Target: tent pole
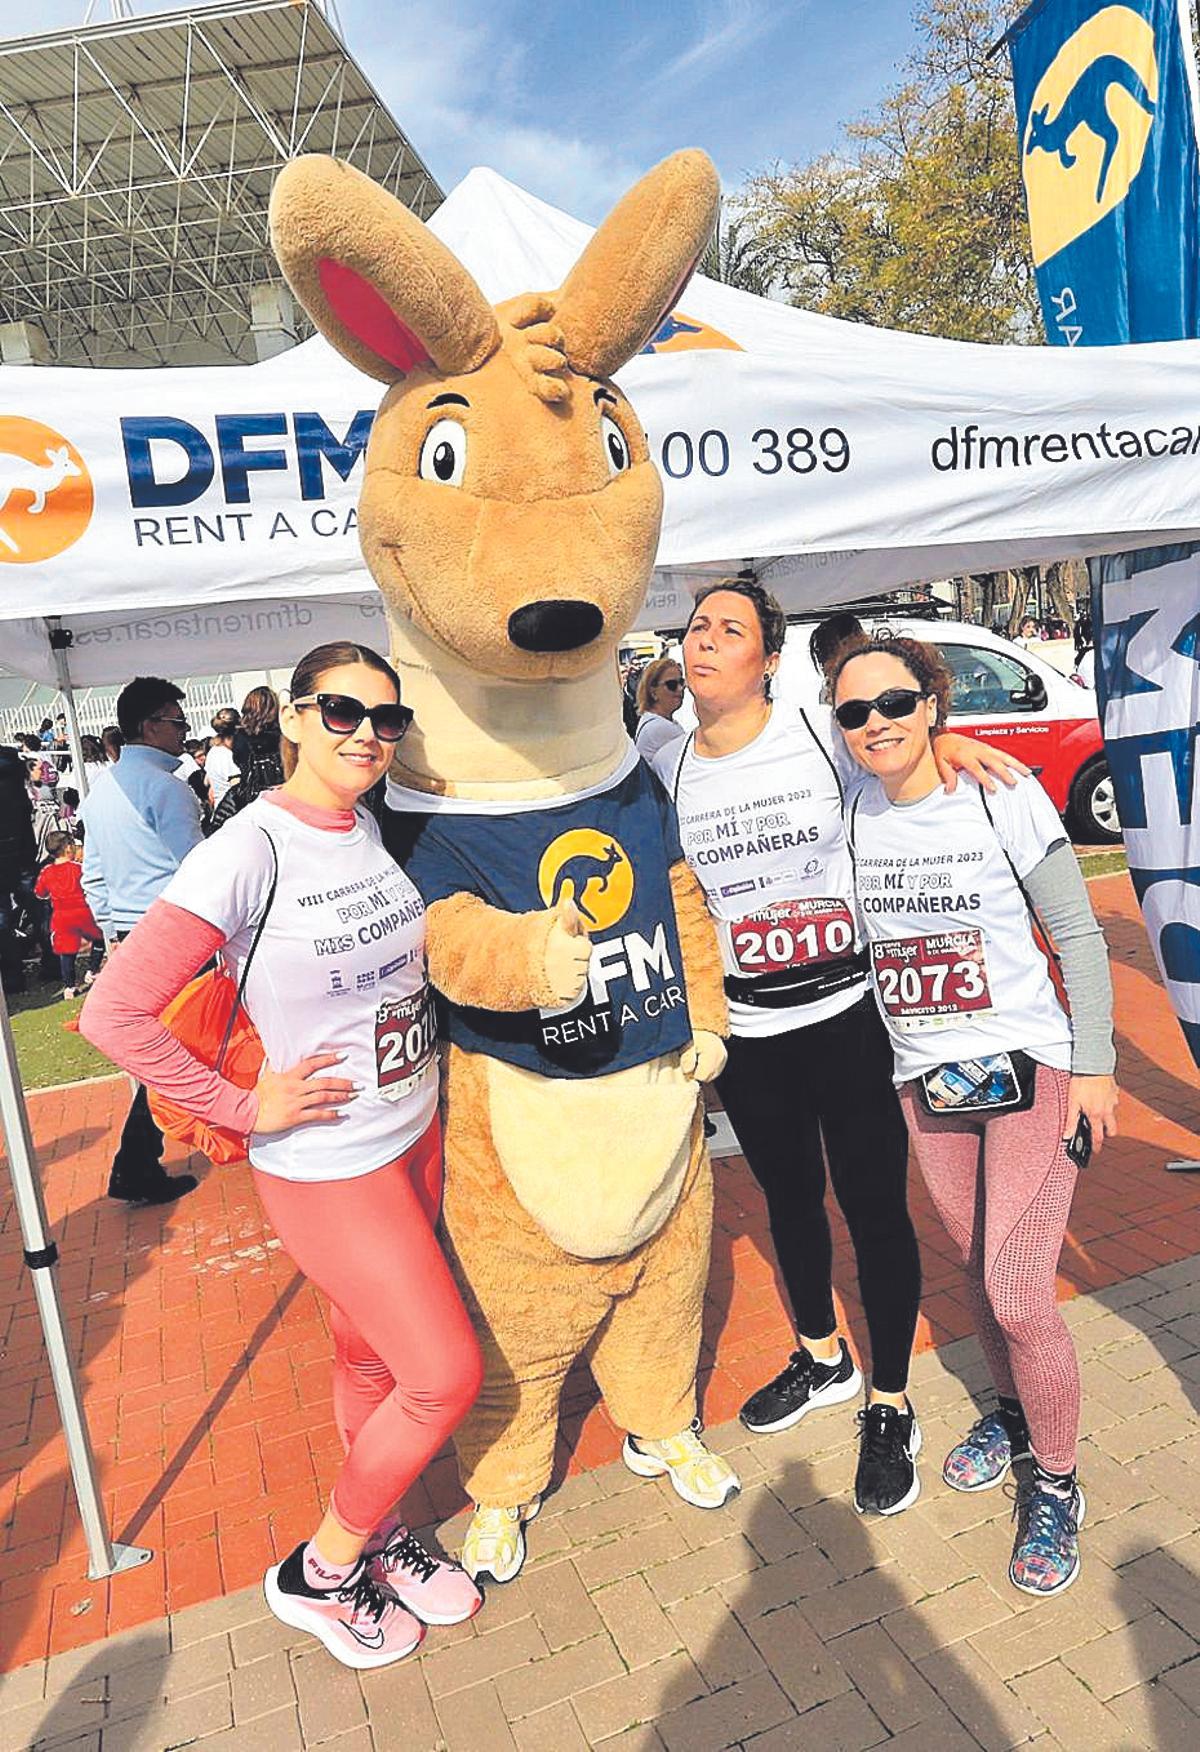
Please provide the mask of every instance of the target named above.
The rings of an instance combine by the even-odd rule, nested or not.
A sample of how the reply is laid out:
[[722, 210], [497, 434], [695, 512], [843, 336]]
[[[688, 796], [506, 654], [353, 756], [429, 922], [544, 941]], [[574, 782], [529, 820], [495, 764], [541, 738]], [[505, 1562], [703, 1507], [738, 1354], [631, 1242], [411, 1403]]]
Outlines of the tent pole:
[[60, 617], [49, 617], [46, 624], [67, 723], [67, 736], [81, 801], [87, 797], [89, 786], [83, 754], [82, 741], [67, 653], [73, 637], [69, 629], [63, 629]]
[[0, 991], [0, 1110], [26, 1263], [29, 1267], [46, 1345], [52, 1379], [63, 1428], [74, 1487], [87, 1544], [89, 1578], [100, 1579], [145, 1563], [152, 1555], [150, 1550], [112, 1542], [97, 1482], [94, 1455], [80, 1397], [54, 1269], [58, 1256], [57, 1244], [47, 1236], [46, 1217], [6, 1001]]

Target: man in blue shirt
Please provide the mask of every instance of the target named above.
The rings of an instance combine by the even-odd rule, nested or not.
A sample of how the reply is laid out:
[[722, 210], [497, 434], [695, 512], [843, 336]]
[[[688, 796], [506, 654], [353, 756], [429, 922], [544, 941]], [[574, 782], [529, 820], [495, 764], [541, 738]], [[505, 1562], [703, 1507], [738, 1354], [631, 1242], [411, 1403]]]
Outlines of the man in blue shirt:
[[[202, 840], [199, 812], [194, 792], [176, 777], [189, 724], [180, 707], [184, 692], [164, 678], [138, 677], [126, 686], [117, 700], [118, 722], [125, 741], [119, 760], [99, 773], [80, 812], [85, 830], [82, 884], [94, 915], [106, 937], [121, 942], [157, 898], [189, 851]], [[150, 1114], [145, 1087], [138, 1086], [113, 1163], [108, 1188], [109, 1196], [131, 1202], [166, 1203], [195, 1188], [194, 1175], [167, 1176], [162, 1167], [163, 1135]]]

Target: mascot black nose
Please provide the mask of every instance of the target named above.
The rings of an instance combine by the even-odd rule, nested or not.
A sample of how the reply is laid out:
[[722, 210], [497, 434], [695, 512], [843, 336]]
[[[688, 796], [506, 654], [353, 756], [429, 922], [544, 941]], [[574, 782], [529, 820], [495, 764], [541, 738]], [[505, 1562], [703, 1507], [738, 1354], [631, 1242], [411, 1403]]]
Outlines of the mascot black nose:
[[522, 650], [539, 653], [563, 652], [579, 648], [593, 641], [603, 629], [604, 615], [594, 603], [578, 600], [550, 599], [528, 604], [514, 611], [508, 621], [508, 632], [512, 643]]

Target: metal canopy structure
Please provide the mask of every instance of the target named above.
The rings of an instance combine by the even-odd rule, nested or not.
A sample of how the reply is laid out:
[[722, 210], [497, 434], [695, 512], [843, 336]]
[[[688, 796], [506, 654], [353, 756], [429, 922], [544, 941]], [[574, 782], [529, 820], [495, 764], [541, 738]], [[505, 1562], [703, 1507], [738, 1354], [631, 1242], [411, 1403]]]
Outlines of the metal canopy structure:
[[[443, 192], [315, 0], [226, 0], [146, 18], [122, 17], [0, 44], [0, 323], [30, 322], [44, 331], [51, 363], [123, 366], [251, 361], [257, 356], [251, 310], [253, 288], [280, 284], [267, 239], [267, 201], [273, 178], [286, 159], [319, 150], [350, 160], [426, 218], [439, 206]], [[281, 290], [276, 321], [299, 338], [310, 331]]]

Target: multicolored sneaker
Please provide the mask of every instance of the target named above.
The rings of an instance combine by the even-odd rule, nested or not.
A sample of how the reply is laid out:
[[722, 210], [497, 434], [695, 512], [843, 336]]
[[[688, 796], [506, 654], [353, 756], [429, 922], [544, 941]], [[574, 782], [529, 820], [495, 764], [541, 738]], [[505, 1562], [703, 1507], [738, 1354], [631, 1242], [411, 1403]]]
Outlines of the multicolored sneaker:
[[474, 1580], [485, 1574], [498, 1583], [507, 1583], [516, 1577], [525, 1562], [526, 1550], [523, 1528], [539, 1514], [541, 1505], [540, 1496], [535, 1496], [528, 1505], [498, 1508], [476, 1505], [464, 1541], [462, 1552], [462, 1567], [468, 1577]]
[[992, 1412], [979, 1419], [946, 1457], [943, 1468], [943, 1480], [956, 1491], [969, 1492], [991, 1489], [1002, 1483], [1015, 1459], [1023, 1459], [1029, 1452], [1027, 1440], [1014, 1447], [1006, 1424], [998, 1412]]
[[623, 1445], [622, 1458], [628, 1469], [642, 1478], [667, 1475], [677, 1495], [693, 1506], [705, 1509], [719, 1508], [741, 1488], [740, 1479], [726, 1460], [706, 1448], [699, 1436], [699, 1419], [675, 1437], [649, 1441], [629, 1433]]
[[460, 1623], [472, 1617], [483, 1605], [482, 1594], [463, 1569], [449, 1560], [434, 1558], [404, 1524], [396, 1523], [385, 1534], [369, 1540], [364, 1552], [376, 1580], [385, 1583], [404, 1607], [425, 1624], [442, 1626]]
[[281, 1563], [268, 1570], [264, 1579], [264, 1593], [269, 1608], [282, 1622], [315, 1635], [341, 1664], [360, 1670], [379, 1668], [404, 1658], [418, 1647], [425, 1633], [422, 1625], [373, 1577], [369, 1563], [361, 1561], [343, 1583], [325, 1591], [312, 1588], [304, 1576], [304, 1541]]
[[1018, 1526], [1009, 1572], [1010, 1581], [1021, 1591], [1043, 1597], [1068, 1588], [1079, 1573], [1078, 1531], [1084, 1521], [1086, 1502], [1078, 1483], [1065, 1495], [1035, 1478], [1018, 1490], [1014, 1511]]

